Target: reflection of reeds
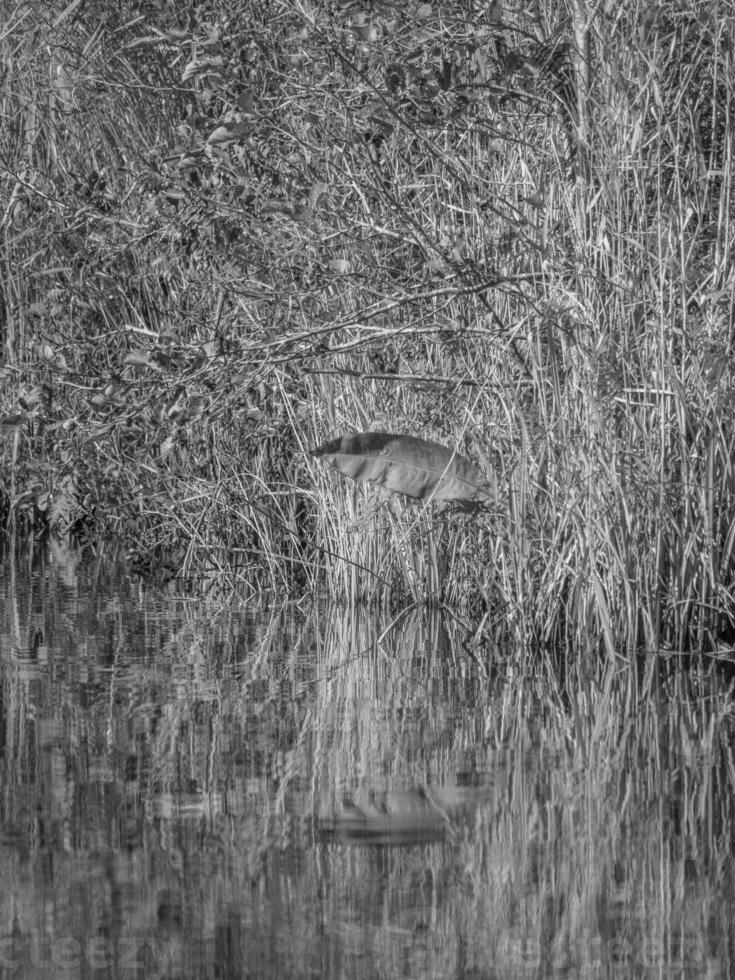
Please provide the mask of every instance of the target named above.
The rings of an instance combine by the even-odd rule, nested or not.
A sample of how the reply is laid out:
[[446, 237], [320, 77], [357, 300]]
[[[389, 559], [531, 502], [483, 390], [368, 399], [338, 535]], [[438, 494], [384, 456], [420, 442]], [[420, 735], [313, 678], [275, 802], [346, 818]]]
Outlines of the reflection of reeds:
[[[442, 949], [463, 949], [469, 965], [513, 974], [524, 966], [550, 975], [565, 968], [589, 974], [607, 962], [632, 967], [644, 948], [651, 966], [704, 957], [699, 932], [718, 899], [732, 828], [729, 802], [735, 783], [731, 748], [731, 697], [703, 667], [669, 673], [664, 662], [651, 661], [644, 678], [610, 664], [597, 677], [571, 676], [566, 690], [557, 689], [537, 666], [537, 676], [496, 671], [492, 682], [466, 702], [453, 665], [463, 654], [446, 646], [438, 661], [416, 655], [427, 635], [420, 618], [409, 617], [383, 638], [385, 656], [365, 661], [366, 631], [347, 624], [333, 639], [342, 687], [330, 689], [329, 731], [342, 732], [344, 755], [333, 748], [324, 757], [329, 785], [338, 784], [336, 825], [330, 814], [329, 831], [368, 844], [372, 833], [389, 843], [392, 816], [396, 823], [395, 845], [421, 796], [402, 804], [393, 794], [427, 779], [442, 793], [459, 857], [458, 890], [442, 884], [443, 861], [429, 850], [422, 858], [439, 891], [432, 894], [434, 925]], [[369, 916], [375, 859], [367, 849], [344, 863], [344, 852], [329, 846], [329, 868], [339, 889], [333, 904], [338, 924]], [[422, 876], [399, 851], [388, 863], [396, 873], [389, 918], [393, 925], [410, 920]], [[362, 653], [360, 674], [351, 674], [345, 648], [354, 642]], [[456, 781], [470, 763], [477, 789], [464, 792]], [[379, 942], [379, 955], [392, 959], [396, 952], [388, 928]], [[430, 691], [441, 675], [455, 678], [436, 703]], [[439, 731], [448, 723], [452, 748], [443, 756]], [[669, 915], [681, 928], [674, 946], [667, 937]], [[727, 911], [716, 911], [719, 935], [727, 933]], [[351, 611], [344, 620], [365, 623], [364, 613]], [[703, 856], [698, 866], [686, 859], [692, 852]], [[341, 810], [342, 795], [349, 797], [351, 807]]]
[[281, 977], [296, 963], [320, 964], [320, 976], [393, 974], [401, 956], [425, 965], [424, 975], [452, 975], [452, 964], [510, 975], [633, 971], [643, 954], [664, 973], [696, 961], [725, 976], [734, 798], [733, 703], [720, 663], [652, 653], [630, 664], [615, 660], [555, 662], [538, 651], [469, 646], [483, 641], [457, 619], [420, 607], [404, 610], [314, 606], [307, 614], [286, 606], [241, 615], [209, 605], [146, 596], [108, 568], [83, 568], [59, 554], [51, 567], [7, 566], [16, 601], [0, 601], [4, 745], [0, 856], [3, 917], [15, 909], [19, 942], [35, 932], [48, 938], [136, 934], [161, 954], [191, 962], [227, 934], [231, 973], [256, 960]]

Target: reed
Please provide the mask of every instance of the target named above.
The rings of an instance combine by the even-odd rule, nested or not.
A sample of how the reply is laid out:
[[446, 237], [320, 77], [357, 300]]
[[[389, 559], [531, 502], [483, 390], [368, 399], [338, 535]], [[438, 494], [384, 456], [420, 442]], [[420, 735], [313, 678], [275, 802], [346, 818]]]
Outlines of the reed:
[[[733, 622], [733, 414], [730, 321], [732, 86], [728, 3], [644, 12], [633, 1], [593, 14], [583, 66], [554, 41], [566, 32], [562, 7], [541, 2], [536, 26], [509, 8], [467, 16], [461, 4], [376, 11], [366, 20], [348, 6], [330, 15], [318, 4], [221, 2], [181, 25], [163, 8], [133, 18], [125, 5], [72, 5], [54, 15], [12, 2], [0, 43], [5, 65], [0, 139], [6, 360], [2, 375], [4, 513], [20, 529], [73, 531], [90, 542], [109, 536], [125, 544], [137, 566], [230, 589], [325, 592], [350, 600], [447, 603], [516, 639], [611, 656], [640, 649], [706, 650], [731, 637]], [[337, 434], [370, 428], [419, 435], [457, 448], [494, 475], [498, 505], [480, 519], [383, 500], [318, 469], [304, 450]], [[569, 85], [584, 84], [583, 112], [568, 99]]]

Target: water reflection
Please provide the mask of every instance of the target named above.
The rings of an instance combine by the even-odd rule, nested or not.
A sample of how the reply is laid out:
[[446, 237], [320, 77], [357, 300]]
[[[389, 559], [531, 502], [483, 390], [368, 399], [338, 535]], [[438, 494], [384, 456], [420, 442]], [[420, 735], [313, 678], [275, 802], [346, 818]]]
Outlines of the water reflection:
[[397, 616], [295, 604], [234, 609], [146, 592], [116, 566], [88, 564], [58, 549], [46, 562], [7, 558], [0, 570], [0, 654], [2, 770], [0, 813], [0, 971], [17, 976], [316, 977], [727, 977], [735, 973], [733, 874], [733, 714], [728, 679], [718, 666], [646, 661], [633, 667], [587, 668], [563, 690], [539, 657], [470, 649], [471, 630], [455, 620], [422, 611]]

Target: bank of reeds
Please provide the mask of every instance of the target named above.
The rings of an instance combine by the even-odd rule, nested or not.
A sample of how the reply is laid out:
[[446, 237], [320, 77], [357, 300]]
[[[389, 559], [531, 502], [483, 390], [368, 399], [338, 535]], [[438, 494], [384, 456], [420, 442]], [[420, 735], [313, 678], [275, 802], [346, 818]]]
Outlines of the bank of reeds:
[[[241, 587], [328, 592], [349, 599], [443, 602], [480, 622], [490, 635], [613, 655], [639, 649], [708, 649], [732, 639], [734, 518], [731, 255], [732, 4], [669, 4], [652, 11], [629, 0], [607, 12], [590, 5], [581, 69], [563, 6], [541, 3], [538, 22], [493, 5], [469, 18], [460, 5], [379, 5], [368, 15], [355, 5], [222, 3], [209, 14], [99, 6], [11, 4], [2, 36], [2, 261], [5, 361], [2, 370], [4, 509], [10, 523], [123, 543], [141, 569]], [[417, 434], [455, 446], [486, 469], [499, 489], [497, 503], [487, 514], [467, 515], [382, 500], [321, 467], [304, 449], [330, 435], [369, 428]], [[575, 100], [585, 75], [584, 105]]]

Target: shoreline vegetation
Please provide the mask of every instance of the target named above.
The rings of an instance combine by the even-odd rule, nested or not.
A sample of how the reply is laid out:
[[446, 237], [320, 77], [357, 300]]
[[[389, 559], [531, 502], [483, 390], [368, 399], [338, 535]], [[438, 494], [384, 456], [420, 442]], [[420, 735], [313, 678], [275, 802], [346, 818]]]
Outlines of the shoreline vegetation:
[[[351, 3], [212, 0], [203, 4], [70, 2], [40, 4], [8, 1], [1, 34], [0, 220], [1, 224], [0, 512], [14, 537], [62, 535], [93, 548], [121, 547], [142, 572], [252, 593], [260, 589], [373, 602], [443, 604], [491, 639], [624, 658], [638, 651], [712, 652], [735, 642], [735, 515], [732, 255], [735, 2], [597, 3]], [[493, 486], [498, 501], [488, 514], [464, 514], [449, 504], [407, 502], [352, 483], [310, 457], [308, 447], [369, 430], [435, 441], [469, 459]]]

